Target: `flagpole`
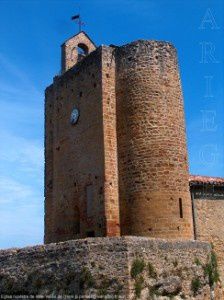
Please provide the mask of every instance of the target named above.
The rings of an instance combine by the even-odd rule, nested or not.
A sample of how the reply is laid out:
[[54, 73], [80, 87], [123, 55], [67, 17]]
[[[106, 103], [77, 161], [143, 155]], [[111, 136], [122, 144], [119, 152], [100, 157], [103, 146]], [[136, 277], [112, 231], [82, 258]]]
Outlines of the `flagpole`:
[[76, 22], [76, 24], [78, 24], [79, 28], [78, 26], [79, 32], [79, 34], [82, 30], [82, 25], [84, 25], [84, 24], [81, 20], [81, 16], [79, 15], [74, 15], [76, 16], [72, 16], [71, 19], [72, 20]]

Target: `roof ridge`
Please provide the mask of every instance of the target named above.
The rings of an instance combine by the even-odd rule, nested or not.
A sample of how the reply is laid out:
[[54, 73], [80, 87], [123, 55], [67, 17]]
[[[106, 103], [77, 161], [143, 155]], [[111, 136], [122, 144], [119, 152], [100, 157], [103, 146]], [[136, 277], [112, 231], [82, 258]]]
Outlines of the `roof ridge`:
[[97, 46], [85, 31], [81, 30], [83, 31], [81, 31], [67, 39], [63, 42], [61, 46], [63, 46], [66, 42], [82, 33], [88, 38], [93, 45], [97, 48]]

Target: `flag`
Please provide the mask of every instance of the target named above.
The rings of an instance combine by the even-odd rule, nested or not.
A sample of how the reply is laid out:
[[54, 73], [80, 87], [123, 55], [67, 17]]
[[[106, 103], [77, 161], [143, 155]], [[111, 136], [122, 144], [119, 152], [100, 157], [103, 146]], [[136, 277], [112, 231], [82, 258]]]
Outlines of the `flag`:
[[72, 16], [71, 19], [74, 20], [80, 18], [80, 15], [74, 15], [76, 16]]

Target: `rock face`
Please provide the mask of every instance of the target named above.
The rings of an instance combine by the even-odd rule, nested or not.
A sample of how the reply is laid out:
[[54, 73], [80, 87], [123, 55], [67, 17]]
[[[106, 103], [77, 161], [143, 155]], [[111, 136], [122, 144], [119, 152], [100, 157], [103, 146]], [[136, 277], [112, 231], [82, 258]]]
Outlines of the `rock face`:
[[80, 240], [74, 240], [60, 243], [0, 251], [0, 295], [7, 295], [21, 295], [41, 295], [46, 297], [51, 295], [58, 296], [64, 295], [89, 297], [91, 299], [96, 299], [106, 295], [116, 299], [167, 299], [171, 296], [175, 299], [192, 299], [203, 300], [210, 299], [210, 291], [209, 280], [204, 271], [204, 267], [208, 262], [211, 251], [209, 244], [201, 242], [189, 241], [169, 241], [157, 239], [134, 237], [124, 237], [122, 238], [92, 238]]

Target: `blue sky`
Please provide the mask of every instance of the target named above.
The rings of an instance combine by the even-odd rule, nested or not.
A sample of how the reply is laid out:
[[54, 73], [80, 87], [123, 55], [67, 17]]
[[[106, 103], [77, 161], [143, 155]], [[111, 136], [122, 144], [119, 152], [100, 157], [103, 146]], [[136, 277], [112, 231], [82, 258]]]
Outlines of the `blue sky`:
[[148, 39], [165, 40], [173, 42], [178, 51], [184, 95], [190, 167], [190, 173], [214, 176], [224, 176], [224, 92], [223, 88], [224, 76], [223, 62], [224, 20], [223, 16], [224, 6], [224, 0], [146, 0], [100, 0], [83, 0], [79, 1], [71, 0], [6, 0], [0, 0], [0, 104], [1, 108], [0, 129], [1, 142], [0, 147], [0, 248], [19, 247], [27, 245], [43, 243], [43, 221], [44, 213], [43, 178], [44, 108], [44, 88], [52, 82], [52, 77], [60, 71], [60, 46], [63, 41], [77, 32], [77, 26], [70, 21], [70, 16], [80, 12], [86, 24], [83, 29], [90, 35], [97, 45], [104, 44], [110, 44], [121, 45], [137, 39]]

